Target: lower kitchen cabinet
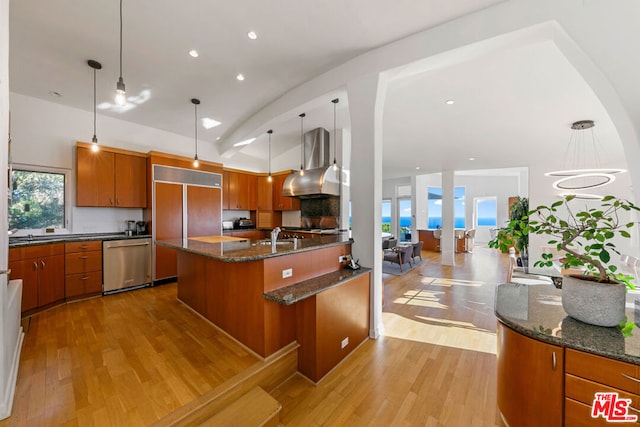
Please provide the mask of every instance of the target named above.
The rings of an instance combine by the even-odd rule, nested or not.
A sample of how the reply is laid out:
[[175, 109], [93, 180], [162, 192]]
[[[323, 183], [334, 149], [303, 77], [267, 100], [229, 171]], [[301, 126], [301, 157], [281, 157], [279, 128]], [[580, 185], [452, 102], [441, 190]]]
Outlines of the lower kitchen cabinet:
[[23, 279], [22, 314], [27, 313], [36, 309], [64, 300], [65, 296], [64, 279], [65, 264], [64, 251], [64, 244], [59, 243], [16, 248], [9, 248], [9, 267], [11, 271], [10, 279]]
[[74, 242], [65, 244], [65, 294], [67, 299], [78, 298], [100, 294], [102, 291], [102, 241], [88, 241], [86, 242]]
[[516, 332], [499, 322], [497, 327], [498, 345], [497, 372], [497, 401], [499, 410], [507, 425], [523, 427], [554, 426], [563, 426], [563, 415], [564, 393], [563, 387], [564, 377], [564, 347], [553, 345], [530, 338]]

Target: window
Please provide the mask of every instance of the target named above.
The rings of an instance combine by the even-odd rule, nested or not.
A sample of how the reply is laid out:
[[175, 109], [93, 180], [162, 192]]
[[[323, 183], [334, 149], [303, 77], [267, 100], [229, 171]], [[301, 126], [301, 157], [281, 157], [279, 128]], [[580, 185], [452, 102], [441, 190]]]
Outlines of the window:
[[411, 203], [411, 198], [404, 198], [398, 199], [399, 225], [400, 241], [403, 242], [407, 241], [411, 241], [411, 228], [412, 224]]
[[480, 227], [484, 226], [485, 227], [489, 226], [494, 228], [497, 224], [497, 202], [495, 197], [488, 197], [486, 198], [480, 198], [476, 199], [475, 210], [476, 226]]
[[65, 193], [66, 171], [29, 170], [16, 167], [11, 173], [11, 199], [8, 209], [9, 229], [32, 229], [55, 228], [61, 229], [66, 228], [66, 212]]
[[382, 232], [386, 232], [391, 233], [391, 200], [382, 200], [382, 211], [381, 216], [382, 228]]
[[[427, 207], [428, 223], [427, 228], [430, 229], [442, 228], [442, 189], [439, 187], [428, 187], [428, 192], [427, 199], [428, 203]], [[465, 229], [465, 187], [455, 187], [454, 192], [454, 228], [459, 229]]]

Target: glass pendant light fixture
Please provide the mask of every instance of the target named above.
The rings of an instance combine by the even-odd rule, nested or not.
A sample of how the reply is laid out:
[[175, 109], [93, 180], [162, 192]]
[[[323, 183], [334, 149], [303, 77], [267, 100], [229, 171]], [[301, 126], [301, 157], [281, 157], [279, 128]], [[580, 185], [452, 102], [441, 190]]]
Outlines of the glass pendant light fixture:
[[546, 176], [559, 178], [552, 185], [554, 189], [562, 191], [561, 196], [570, 195], [585, 199], [598, 199], [602, 197], [596, 195], [582, 192], [602, 187], [615, 181], [615, 174], [626, 172], [626, 169], [612, 168], [602, 168], [598, 165], [603, 155], [597, 151], [600, 147], [593, 129], [595, 125], [594, 120], [583, 120], [572, 123], [571, 127], [572, 131], [565, 155], [565, 169], [545, 173]]
[[268, 135], [268, 179], [267, 177], [268, 182], [272, 182], [271, 167], [271, 137], [273, 133], [273, 132], [272, 128], [267, 131]]
[[115, 103], [119, 106], [124, 106], [126, 103], [126, 99], [125, 84], [123, 80], [122, 73], [122, 45], [123, 41], [122, 30], [123, 25], [122, 10], [122, 0], [120, 0], [120, 44], [119, 49], [120, 69], [120, 73], [119, 78], [117, 82], [116, 88]]
[[307, 114], [303, 113], [298, 116], [301, 118], [301, 164], [299, 173], [301, 177], [302, 176], [304, 175], [304, 141], [303, 124], [304, 118]]
[[334, 131], [333, 135], [334, 141], [334, 153], [333, 166], [333, 170], [336, 171], [338, 170], [337, 157], [337, 138], [336, 117], [336, 111], [337, 103], [339, 102], [339, 98], [336, 98], [331, 101], [334, 105]]
[[198, 150], [198, 139], [197, 134], [198, 136], [197, 128], [198, 130], [198, 124], [197, 107], [200, 103], [199, 99], [194, 98], [190, 100], [194, 104], [195, 120], [195, 153], [193, 165], [195, 168], [199, 167]]
[[94, 60], [88, 60], [87, 62], [89, 66], [93, 69], [93, 133], [91, 151], [95, 152], [99, 151], [98, 140], [96, 134], [96, 71], [102, 68], [102, 65], [98, 62]]

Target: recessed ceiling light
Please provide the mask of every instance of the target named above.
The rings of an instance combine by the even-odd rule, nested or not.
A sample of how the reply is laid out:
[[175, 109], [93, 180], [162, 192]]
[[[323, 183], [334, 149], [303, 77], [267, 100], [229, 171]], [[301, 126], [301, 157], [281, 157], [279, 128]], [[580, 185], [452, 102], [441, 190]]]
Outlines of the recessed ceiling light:
[[451, 99], [449, 99], [445, 101], [445, 104], [449, 105], [453, 105], [455, 102], [455, 100]]
[[415, 168], [416, 170], [420, 170], [422, 168], [420, 166], [416, 166]]
[[252, 40], [256, 40], [258, 36], [257, 35], [254, 31], [249, 31], [247, 34], [248, 38], [250, 38]]
[[217, 142], [219, 139], [220, 141], [220, 136], [216, 137]]
[[255, 141], [257, 139], [255, 138], [251, 138], [234, 144], [233, 146], [236, 147], [241, 146], [248, 145]]
[[243, 81], [245, 79], [244, 75], [240, 73], [240, 75], [239, 73], [236, 77], [236, 79], [239, 81]]
[[56, 91], [50, 91], [49, 94], [54, 97], [60, 97], [62, 96], [61, 93], [60, 93]]
[[220, 125], [222, 123], [218, 121], [210, 118], [203, 118], [201, 119], [202, 123], [202, 126], [206, 129], [210, 129]]
[[196, 58], [200, 55], [199, 54], [196, 50], [191, 50], [188, 52], [191, 57]]
[[469, 157], [469, 160], [472, 161], [476, 160], [475, 157]]

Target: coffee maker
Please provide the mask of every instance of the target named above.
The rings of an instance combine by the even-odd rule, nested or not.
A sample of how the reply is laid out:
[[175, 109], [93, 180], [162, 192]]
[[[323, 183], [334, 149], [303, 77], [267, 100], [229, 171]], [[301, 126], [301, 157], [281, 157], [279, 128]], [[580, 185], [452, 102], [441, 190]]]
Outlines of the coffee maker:
[[136, 232], [136, 221], [132, 220], [127, 220], [126, 222], [125, 235], [128, 236], [133, 236]]
[[137, 221], [136, 224], [136, 235], [146, 235], [147, 233], [147, 223], [144, 221]]

